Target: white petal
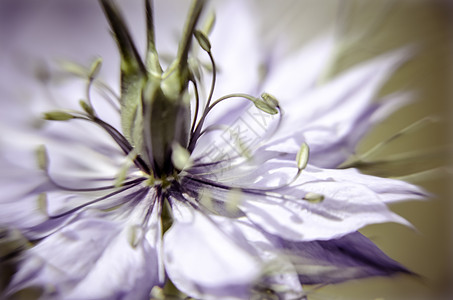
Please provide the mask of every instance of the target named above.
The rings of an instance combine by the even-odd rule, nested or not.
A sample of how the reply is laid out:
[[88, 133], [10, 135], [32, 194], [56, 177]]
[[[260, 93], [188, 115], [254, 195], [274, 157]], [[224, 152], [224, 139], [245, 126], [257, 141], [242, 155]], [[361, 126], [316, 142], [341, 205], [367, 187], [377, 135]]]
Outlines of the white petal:
[[[338, 114], [340, 121], [336, 124], [350, 122], [350, 127], [341, 129], [341, 125], [332, 127], [319, 127], [310, 128], [303, 132], [303, 136], [307, 142], [311, 141], [311, 163], [318, 166], [330, 168], [336, 167], [347, 160], [355, 151], [360, 140], [378, 123], [389, 116], [394, 112], [412, 101], [411, 93], [401, 93], [388, 96], [377, 103], [370, 104], [368, 108], [363, 110], [360, 114], [355, 115], [343, 114]], [[336, 118], [329, 114], [327, 117]]]
[[[261, 53], [257, 37], [257, 27], [252, 9], [247, 1], [235, 0], [230, 1], [222, 1], [216, 9], [216, 21], [210, 38], [212, 46], [212, 52], [218, 69], [216, 86], [213, 100], [232, 93], [256, 93], [255, 88], [259, 82], [259, 66], [262, 60]], [[214, 123], [228, 123], [239, 117], [245, 107], [251, 104], [246, 100], [233, 100], [226, 101], [210, 112], [206, 125]]]
[[[127, 211], [128, 219], [115, 212], [112, 216], [117, 220], [109, 220], [108, 214], [93, 213], [88, 211], [70, 224], [60, 229], [55, 233], [45, 238], [26, 253], [25, 259], [12, 281], [9, 288], [9, 294], [23, 288], [37, 285], [44, 287], [46, 299], [111, 299], [119, 297], [123, 299], [140, 299], [148, 296], [153, 286], [163, 283], [158, 276], [159, 262], [156, 245], [150, 244], [148, 239], [141, 238], [145, 234], [140, 231], [143, 215], [146, 211], [144, 205], [149, 205], [146, 201], [139, 207]], [[131, 233], [136, 229], [135, 235], [138, 241], [134, 245]]]
[[[40, 210], [38, 200], [38, 195], [33, 195], [31, 196], [24, 196], [16, 201], [0, 202], [0, 222], [1, 226], [10, 227], [22, 230], [35, 226], [44, 222], [47, 220], [47, 216]], [[27, 236], [26, 232], [23, 233]]]
[[256, 284], [258, 289], [260, 285], [273, 289], [280, 299], [300, 299], [304, 294], [302, 287], [298, 279], [297, 273], [289, 258], [284, 255], [281, 255], [279, 247], [277, 247], [257, 228], [247, 220], [239, 220], [233, 224], [244, 234], [244, 235], [249, 242], [257, 251], [259, 256], [266, 264], [266, 270], [260, 280]]
[[[396, 222], [410, 226], [407, 221], [390, 211], [375, 192], [362, 185], [344, 182], [315, 181], [305, 183], [298, 188], [297, 186], [280, 190], [279, 193], [283, 194], [285, 199], [278, 198], [253, 196], [245, 200], [240, 207], [251, 221], [259, 226], [268, 233], [283, 237], [285, 239], [297, 241], [325, 240], [342, 236], [370, 224], [389, 222]], [[302, 199], [307, 192], [319, 194], [324, 196], [324, 200], [319, 203], [311, 203]]]
[[[276, 96], [284, 108], [287, 101], [295, 101], [297, 97], [301, 97], [311, 88], [315, 88], [320, 76], [325, 69], [334, 50], [335, 42], [332, 32], [328, 32], [321, 37], [312, 41], [302, 48], [284, 57], [277, 56], [271, 63], [271, 64], [268, 77], [263, 85], [263, 90]], [[276, 65], [273, 66], [272, 62]]]
[[[260, 149], [248, 164], [244, 164], [218, 174], [216, 178], [220, 182], [241, 187], [263, 189], [280, 186], [290, 182], [294, 177], [297, 172], [295, 154], [274, 152]], [[299, 183], [303, 183], [309, 181], [331, 181], [358, 184], [365, 186], [374, 192], [384, 202], [389, 203], [397, 201], [408, 200], [425, 199], [430, 196], [430, 193], [419, 187], [401, 180], [379, 177], [363, 174], [355, 169], [326, 169], [317, 167], [309, 164], [302, 174], [298, 181], [293, 184], [294, 187]]]
[[220, 224], [200, 212], [181, 205], [176, 208], [174, 204], [175, 218], [174, 223], [164, 236], [164, 261], [167, 273], [170, 278], [177, 288], [193, 297], [207, 299], [225, 299], [237, 297], [245, 297], [249, 292], [250, 287], [260, 273], [258, 259], [243, 247], [235, 236], [224, 231]]
[[[378, 90], [395, 69], [404, 61], [410, 53], [408, 49], [402, 49], [382, 56], [356, 67], [316, 90], [312, 93], [301, 97], [300, 101], [295, 100], [285, 103], [282, 107], [284, 114], [282, 125], [274, 139], [274, 149], [279, 146], [279, 142], [285, 142], [283, 146], [278, 148], [283, 151], [296, 153], [302, 143], [307, 142], [313, 154], [331, 146], [338, 144], [337, 151], [341, 151], [349, 134], [357, 130], [357, 122], [367, 115], [372, 108], [371, 104]], [[289, 140], [293, 145], [287, 143]]]
[[400, 180], [388, 178], [384, 178], [363, 174], [355, 169], [344, 169], [340, 170], [328, 169], [322, 169], [311, 166], [310, 168], [306, 169], [306, 173], [319, 179], [332, 180], [339, 182], [344, 182], [360, 184], [365, 186], [376, 193], [376, 194], [384, 203], [391, 203], [399, 201], [408, 200], [425, 199], [431, 195], [428, 192], [417, 186], [407, 182]]

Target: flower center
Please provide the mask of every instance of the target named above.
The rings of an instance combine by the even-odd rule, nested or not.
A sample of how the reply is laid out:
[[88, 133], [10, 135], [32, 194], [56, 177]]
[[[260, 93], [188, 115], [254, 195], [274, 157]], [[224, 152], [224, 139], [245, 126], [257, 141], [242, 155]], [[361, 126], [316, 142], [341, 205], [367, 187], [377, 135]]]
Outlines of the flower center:
[[[203, 126], [206, 118], [210, 111], [221, 102], [235, 98], [244, 99], [253, 102], [257, 108], [269, 114], [277, 114], [281, 111], [278, 102], [273, 96], [263, 92], [260, 99], [246, 94], [231, 94], [212, 101], [216, 80], [216, 65], [211, 50], [211, 46], [207, 35], [212, 28], [213, 18], [209, 18], [203, 32], [195, 29], [206, 0], [194, 0], [189, 11], [176, 57], [166, 71], [162, 70], [155, 44], [152, 6], [150, 1], [145, 1], [146, 7], [148, 49], [146, 53], [146, 59], [143, 61], [138, 52], [118, 8], [110, 0], [101, 0], [100, 2], [114, 34], [121, 57], [121, 94], [118, 98], [121, 121], [121, 131], [103, 121], [92, 105], [90, 94], [91, 86], [100, 82], [97, 76], [101, 67], [101, 60], [96, 60], [86, 72], [87, 79], [86, 100], [80, 100], [81, 112], [67, 111], [53, 111], [45, 114], [45, 119], [60, 121], [75, 119], [87, 120], [103, 128], [115, 141], [137, 168], [162, 183], [172, 181], [176, 174], [192, 165], [190, 157], [198, 140], [206, 131]], [[200, 107], [200, 97], [198, 87], [200, 79], [195, 74], [189, 63], [189, 57], [193, 36], [197, 39], [200, 47], [208, 54], [212, 68], [212, 79], [208, 97], [204, 102], [204, 107]], [[195, 105], [193, 117], [191, 115], [191, 98]], [[193, 86], [193, 93], [189, 92], [189, 85]], [[118, 185], [124, 179], [120, 176]]]
[[[216, 81], [216, 66], [208, 36], [214, 18], [209, 18], [204, 31], [200, 31], [195, 28], [206, 0], [194, 0], [190, 9], [176, 58], [166, 71], [162, 70], [155, 44], [151, 0], [145, 1], [146, 9], [148, 40], [148, 47], [145, 61], [141, 59], [117, 7], [110, 0], [99, 0], [109, 22], [119, 49], [121, 61], [121, 95], [117, 96], [98, 76], [102, 62], [99, 58], [88, 69], [74, 64], [69, 64], [69, 71], [87, 80], [85, 99], [79, 101], [81, 111], [67, 110], [50, 111], [44, 114], [44, 119], [56, 121], [83, 120], [95, 124], [103, 129], [116, 143], [123, 152], [126, 159], [116, 178], [100, 179], [114, 182], [101, 186], [84, 188], [66, 186], [51, 176], [49, 169], [49, 161], [45, 145], [37, 149], [38, 164], [52, 184], [60, 190], [78, 193], [88, 193], [90, 200], [51, 214], [47, 213], [47, 198], [45, 192], [38, 197], [39, 207], [52, 219], [65, 217], [90, 206], [98, 204], [107, 209], [112, 209], [117, 205], [141, 198], [151, 190], [159, 201], [152, 204], [149, 212], [156, 203], [161, 206], [162, 212], [161, 218], [164, 225], [164, 233], [172, 223], [171, 209], [167, 195], [178, 191], [182, 196], [177, 198], [195, 206], [214, 207], [209, 196], [199, 198], [201, 192], [197, 187], [205, 185], [231, 196], [226, 203], [226, 212], [233, 216], [239, 216], [237, 209], [241, 192], [253, 196], [262, 196], [278, 200], [319, 202], [323, 200], [323, 195], [308, 193], [302, 198], [290, 196], [280, 192], [295, 181], [307, 165], [309, 150], [306, 144], [302, 145], [296, 157], [297, 173], [293, 179], [282, 185], [266, 188], [258, 188], [243, 186], [230, 186], [212, 180], [202, 174], [216, 175], [211, 172], [211, 167], [222, 169], [225, 164], [234, 167], [232, 160], [215, 159], [205, 162], [197, 158], [192, 161], [191, 156], [200, 138], [206, 133], [223, 127], [217, 123], [206, 128], [204, 124], [209, 113], [220, 103], [234, 99], [246, 100], [252, 102], [258, 110], [270, 115], [279, 115], [278, 123], [274, 130], [281, 124], [282, 115], [279, 103], [271, 94], [263, 93], [259, 98], [247, 94], [239, 93], [230, 94], [213, 100]], [[193, 68], [193, 62], [198, 60], [189, 56], [193, 36], [197, 40], [200, 47], [209, 57], [212, 73], [210, 89], [206, 99], [201, 101], [198, 87], [202, 80]], [[110, 101], [110, 97], [104, 97], [119, 113], [121, 121], [121, 131], [102, 119], [102, 112], [97, 112], [92, 104], [91, 90], [93, 86], [99, 87], [104, 94], [112, 95], [118, 102]], [[96, 196], [98, 191], [109, 191], [101, 197]], [[265, 130], [272, 135], [275, 131]], [[194, 187], [188, 189], [184, 184]]]

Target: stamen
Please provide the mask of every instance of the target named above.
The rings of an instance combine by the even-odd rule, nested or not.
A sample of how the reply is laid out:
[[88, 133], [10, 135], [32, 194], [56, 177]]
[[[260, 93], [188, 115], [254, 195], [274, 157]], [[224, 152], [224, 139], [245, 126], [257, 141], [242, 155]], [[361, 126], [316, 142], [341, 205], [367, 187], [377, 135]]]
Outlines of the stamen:
[[247, 94], [241, 93], [232, 93], [234, 94], [229, 94], [219, 98], [215, 101], [211, 105], [207, 107], [207, 111], [205, 114], [209, 113], [210, 109], [211, 110], [217, 105], [223, 101], [224, 101], [231, 98], [237, 98], [249, 100], [249, 101], [254, 102], [257, 100], [256, 98]]
[[135, 249], [138, 245], [143, 239], [144, 235], [144, 231], [142, 227], [137, 225], [132, 225], [129, 229], [128, 236], [129, 244]]
[[[210, 45], [209, 41], [205, 35], [204, 35], [199, 31], [197, 31], [199, 36], [202, 35], [205, 40], [207, 40], [203, 43], [207, 44], [209, 44], [204, 46], [209, 50], [207, 51], [202, 45], [202, 47], [207, 53], [210, 59], [211, 64], [212, 68], [212, 72], [211, 85], [208, 97], [205, 106], [203, 114], [194, 132], [193, 127], [195, 126], [192, 126], [190, 141], [192, 141], [197, 131], [200, 131], [203, 124], [204, 120], [210, 109], [209, 108], [215, 88], [216, 78], [216, 72], [217, 74], [216, 65], [213, 56], [210, 50]], [[195, 124], [196, 118], [194, 118], [193, 124]], [[189, 145], [189, 151], [193, 150]], [[199, 136], [194, 140], [196, 141], [199, 137]]]
[[179, 143], [174, 142], [172, 146], [172, 153], [171, 158], [172, 162], [176, 169], [181, 170], [188, 168], [190, 168], [193, 164], [193, 162], [190, 157], [190, 153], [188, 152], [186, 148], [182, 147]]
[[145, 178], [138, 178], [131, 180], [122, 182], [121, 186], [118, 186], [115, 184], [103, 186], [92, 188], [76, 188], [64, 186], [56, 182], [54, 178], [48, 173], [46, 175], [52, 184], [53, 184], [58, 188], [66, 191], [75, 192], [94, 192], [98, 191], [109, 190], [114, 188], [130, 186], [131, 185], [135, 185], [145, 181]]
[[[156, 194], [154, 192], [152, 195], [152, 199], [151, 197], [148, 197], [150, 206], [148, 204], [147, 211], [145, 217], [144, 216], [141, 226], [142, 224], [142, 228], [147, 228], [147, 226], [146, 226], [149, 222], [149, 220], [153, 211], [155, 207], [157, 202], [160, 201], [156, 198]], [[159, 209], [159, 204], [158, 207], [157, 209]], [[158, 214], [160, 213], [159, 211]]]
[[230, 126], [223, 124], [214, 124], [209, 126], [205, 129], [201, 131], [199, 136], [201, 137], [203, 135], [207, 133], [219, 130], [225, 131], [229, 129], [230, 127]]
[[[112, 192], [106, 195], [85, 203], [67, 211], [56, 215], [48, 215], [49, 219], [55, 219], [63, 217], [74, 213], [80, 210], [81, 209], [91, 205], [102, 201], [116, 195], [128, 190], [138, 185], [139, 185], [139, 183], [135, 183], [135, 184], [128, 186], [126, 186], [118, 190]], [[133, 197], [134, 198], [128, 199], [127, 197], [123, 199], [123, 204], [133, 199], [142, 197], [143, 192], [147, 192], [147, 189], [142, 189], [142, 191]]]
[[195, 36], [198, 42], [202, 49], [208, 53], [211, 53], [211, 45], [209, 40], [205, 33], [199, 30], [195, 30], [194, 32], [194, 36]]
[[[74, 62], [62, 60], [59, 63], [60, 68], [66, 72], [81, 78], [85, 79], [89, 79], [90, 75], [90, 70], [93, 70], [93, 68], [88, 69], [84, 66]], [[108, 92], [118, 102], [120, 102], [119, 96], [113, 90], [113, 89], [104, 82], [98, 78], [94, 78], [93, 83], [100, 88]], [[106, 100], [115, 107], [117, 107], [113, 101], [108, 97]]]
[[191, 197], [186, 197], [193, 201], [198, 201], [203, 207], [209, 211], [214, 211], [214, 207], [212, 198], [211, 191], [208, 189], [204, 189], [198, 193], [198, 200], [195, 199]]
[[305, 169], [308, 163], [309, 157], [309, 149], [308, 145], [304, 142], [301, 146], [296, 156], [297, 167], [299, 171], [300, 172]]
[[46, 147], [44, 146], [46, 145], [39, 145], [35, 151], [35, 153], [39, 169], [44, 171], [46, 172], [48, 171], [49, 163], [49, 159]]
[[121, 187], [124, 183], [127, 177], [127, 173], [132, 165], [138, 154], [137, 155], [136, 149], [134, 149], [127, 155], [126, 159], [123, 164], [119, 171], [116, 179], [114, 185], [116, 187]]
[[[216, 76], [216, 66], [211, 50], [211, 45], [209, 40], [206, 34], [206, 32], [197, 30], [194, 33], [194, 34], [200, 46], [208, 55], [209, 56], [212, 68], [212, 75], [210, 91], [205, 105], [205, 110], [209, 107], [213, 94], [215, 88]], [[214, 22], [213, 18], [210, 22]], [[194, 122], [197, 119], [195, 118]]]
[[45, 215], [47, 216], [48, 213], [47, 208], [48, 208], [47, 195], [46, 193], [43, 193], [39, 194], [37, 199], [38, 209], [41, 212]]
[[59, 67], [66, 72], [74, 75], [81, 78], [86, 79], [89, 75], [89, 69], [86, 67], [73, 61], [61, 60], [58, 63]]
[[89, 104], [83, 100], [79, 100], [79, 104], [84, 111], [91, 117], [93, 117], [95, 113], [93, 107]]
[[94, 80], [95, 85], [99, 88], [100, 93], [102, 93], [102, 97], [116, 112], [120, 113], [120, 105], [121, 101], [120, 97], [116, 94], [114, 90], [105, 83], [98, 79]]
[[153, 299], [165, 299], [166, 296], [165, 295], [164, 289], [158, 286], [154, 286], [151, 291], [152, 300]]
[[[48, 120], [57, 121], [67, 121], [73, 119], [83, 120], [93, 122], [100, 126], [102, 128], [110, 135], [123, 151], [127, 156], [134, 149], [129, 143], [125, 137], [116, 129], [112, 126], [95, 116], [75, 115], [80, 113], [76, 112], [73, 114], [61, 111], [52, 111], [44, 113], [44, 119]], [[148, 174], [151, 172], [148, 166], [138, 154], [134, 160], [134, 163], [139, 169]], [[83, 105], [83, 101], [79, 104]]]
[[[199, 139], [204, 122], [209, 112], [217, 105], [223, 101], [228, 100], [226, 99], [236, 98], [248, 100], [254, 103], [259, 100], [258, 99], [254, 97], [247, 94], [241, 93], [236, 93], [232, 94], [229, 94], [219, 98], [211, 104], [207, 103], [207, 105], [200, 120], [197, 125], [195, 130], [192, 136], [191, 137], [190, 142], [188, 148], [189, 152], [192, 152], [195, 146], [197, 140]], [[261, 107], [256, 106], [259, 108]]]
[[303, 198], [303, 200], [309, 201], [311, 203], [318, 203], [323, 201], [324, 199], [324, 195], [316, 193], [308, 192], [308, 194], [307, 192]]
[[43, 117], [45, 120], [58, 121], [67, 121], [76, 118], [75, 116], [69, 113], [61, 111], [49, 111], [51, 112], [46, 112]]
[[278, 193], [269, 193], [271, 190], [251, 188], [247, 188], [235, 186], [235, 187], [224, 185], [220, 183], [212, 181], [211, 180], [192, 175], [187, 175], [186, 178], [190, 180], [196, 181], [196, 182], [208, 185], [212, 187], [218, 188], [222, 190], [230, 191], [234, 189], [245, 193], [254, 195], [275, 197], [277, 196], [274, 195], [278, 195], [277, 198], [282, 198], [286, 195], [282, 195]]
[[[129, 143], [125, 137], [116, 129], [107, 123], [103, 121], [97, 117], [95, 117], [91, 120], [103, 128], [115, 141], [120, 147], [127, 156], [134, 149]], [[148, 174], [150, 174], [150, 170], [148, 166], [138, 154], [134, 159], [134, 163], [139, 169]]]
[[191, 126], [190, 133], [190, 137], [192, 137], [194, 132], [193, 133], [198, 116], [200, 100], [199, 97], [199, 93], [198, 86], [196, 82], [196, 80], [192, 79], [194, 80], [190, 80], [192, 83], [194, 87], [195, 95], [195, 105], [194, 114]]
[[98, 57], [93, 63], [90, 68], [90, 70], [88, 74], [88, 81], [86, 87], [86, 96], [88, 103], [89, 106], [93, 112], [94, 115], [94, 112], [93, 107], [91, 99], [91, 93], [90, 93], [92, 85], [98, 74], [99, 74], [102, 63], [102, 59]]
[[227, 195], [226, 202], [226, 209], [231, 213], [237, 213], [239, 209], [239, 205], [240, 205], [243, 199], [242, 191], [239, 189], [231, 189]]
[[[78, 188], [68, 187], [56, 182], [54, 178], [50, 175], [49, 170], [50, 162], [47, 150], [45, 145], [40, 145], [36, 150], [36, 156], [39, 169], [43, 171], [50, 182], [58, 188], [64, 190], [74, 192], [89, 192], [106, 190], [114, 188], [119, 186], [114, 185], [110, 185], [93, 188]], [[137, 184], [145, 180], [145, 178], [139, 178], [128, 181], [123, 181], [121, 186], [126, 186], [130, 185]]]
[[211, 64], [212, 68], [212, 75], [210, 91], [206, 102], [205, 109], [206, 111], [210, 105], [215, 88], [216, 79], [217, 75], [217, 68], [212, 54], [210, 50], [209, 52], [207, 52], [210, 59]]
[[88, 92], [93, 84], [99, 89], [102, 94], [104, 100], [116, 111], [120, 112], [119, 106], [120, 98], [110, 86], [98, 78], [97, 77], [100, 68], [101, 62], [101, 58], [97, 59], [89, 69], [82, 65], [69, 61], [59, 61], [60, 68], [64, 70], [64, 71], [73, 75], [87, 80], [86, 95], [90, 103], [91, 101]]
[[306, 167], [308, 163], [309, 157], [309, 149], [308, 145], [304, 142], [301, 146], [296, 156], [296, 163], [298, 171], [297, 172], [293, 179], [281, 185], [267, 189], [261, 189], [264, 191], [270, 191], [279, 189], [290, 186], [292, 184], [299, 178], [302, 172]]
[[[270, 114], [277, 114], [278, 112], [279, 107], [279, 103], [277, 99], [272, 95], [268, 93], [263, 93], [261, 94], [261, 98], [263, 101], [264, 102], [257, 100], [253, 103], [258, 107], [257, 103], [259, 103], [260, 109]], [[263, 102], [266, 104], [264, 105], [263, 106]]]

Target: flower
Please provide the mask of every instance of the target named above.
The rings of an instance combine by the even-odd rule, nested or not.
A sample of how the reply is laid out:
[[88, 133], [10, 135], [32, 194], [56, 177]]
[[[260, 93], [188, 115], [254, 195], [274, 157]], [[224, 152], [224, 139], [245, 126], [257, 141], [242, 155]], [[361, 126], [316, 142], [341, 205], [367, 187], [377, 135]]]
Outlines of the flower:
[[[406, 94], [391, 95], [379, 103], [372, 102], [378, 90], [395, 68], [407, 59], [408, 49], [397, 50], [359, 66], [320, 86], [314, 84], [335, 43], [330, 35], [324, 37], [305, 49], [288, 54], [279, 46], [263, 50], [255, 32], [253, 13], [244, 1], [221, 2], [215, 28], [211, 17], [199, 31], [198, 20], [206, 3], [201, 0], [193, 1], [174, 60], [167, 64], [154, 36], [153, 11], [150, 1], [146, 1], [147, 55], [141, 58], [120, 11], [112, 1], [100, 0], [120, 53], [121, 69], [121, 96], [99, 78], [105, 63], [97, 58], [88, 69], [73, 63], [62, 63], [66, 71], [82, 78], [82, 101], [75, 92], [80, 84], [64, 80], [62, 93], [76, 105], [53, 99], [59, 91], [55, 86], [47, 103], [41, 103], [47, 123], [37, 128], [11, 128], [3, 124], [1, 129], [10, 149], [34, 143], [38, 169], [34, 169], [29, 155], [20, 150], [9, 160], [7, 149], [1, 163], [3, 169], [12, 169], [11, 174], [2, 174], [2, 185], [8, 187], [0, 200], [2, 226], [20, 231], [33, 245], [21, 254], [18, 268], [4, 294], [8, 297], [23, 289], [39, 287], [42, 299], [147, 299], [154, 287], [174, 286], [189, 296], [204, 299], [242, 299], [270, 297], [301, 299], [305, 297], [301, 284], [326, 284], [371, 276], [411, 272], [387, 256], [357, 230], [368, 224], [394, 222], [409, 225], [407, 221], [390, 211], [385, 204], [401, 200], [423, 198], [426, 193], [417, 187], [401, 181], [364, 175], [354, 169], [335, 169], [353, 153], [358, 141], [371, 127], [405, 102]], [[40, 80], [51, 86], [55, 83], [51, 73], [40, 72]], [[266, 72], [258, 72], [264, 60]], [[307, 69], [308, 62], [317, 68]]]

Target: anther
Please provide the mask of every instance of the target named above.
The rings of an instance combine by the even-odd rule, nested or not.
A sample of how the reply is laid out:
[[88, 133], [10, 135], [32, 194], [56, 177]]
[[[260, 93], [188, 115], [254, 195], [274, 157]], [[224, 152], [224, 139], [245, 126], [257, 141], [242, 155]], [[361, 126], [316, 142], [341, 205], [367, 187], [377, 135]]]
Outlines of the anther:
[[172, 153], [171, 158], [172, 162], [176, 169], [181, 170], [189, 168], [193, 165], [193, 161], [191, 160], [189, 151], [178, 143], [175, 141], [172, 145]]
[[46, 145], [39, 145], [35, 151], [35, 153], [36, 157], [38, 166], [40, 170], [42, 170], [46, 172], [48, 171], [49, 163], [49, 159], [46, 147], [44, 146]]
[[37, 202], [38, 210], [47, 216], [48, 214], [48, 204], [47, 195], [46, 193], [42, 193], [38, 195]]
[[307, 192], [303, 198], [303, 200], [305, 200], [311, 203], [318, 203], [323, 201], [325, 197], [321, 194], [310, 192]]
[[75, 116], [69, 113], [61, 111], [49, 111], [51, 112], [46, 112], [43, 117], [45, 120], [58, 121], [67, 121], [76, 118]]
[[308, 163], [309, 157], [309, 149], [308, 145], [304, 142], [301, 146], [296, 156], [296, 161], [298, 170], [301, 171], [305, 169]]

